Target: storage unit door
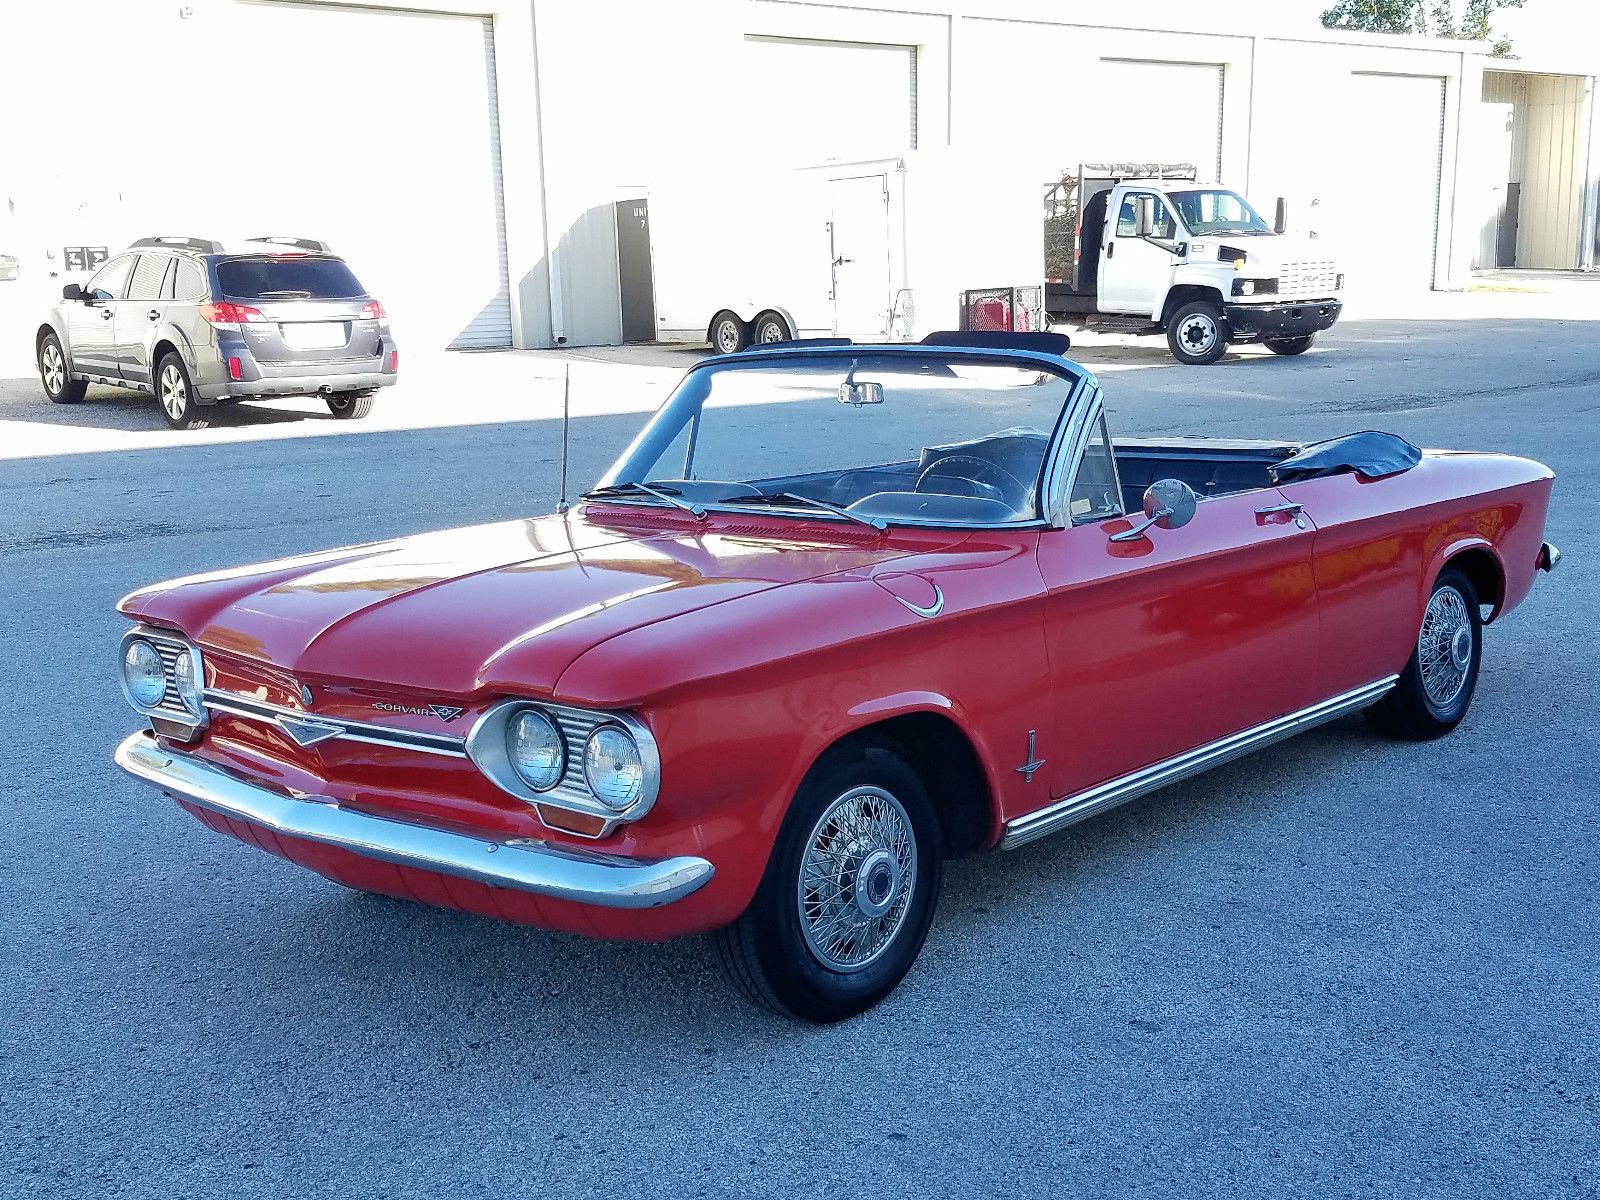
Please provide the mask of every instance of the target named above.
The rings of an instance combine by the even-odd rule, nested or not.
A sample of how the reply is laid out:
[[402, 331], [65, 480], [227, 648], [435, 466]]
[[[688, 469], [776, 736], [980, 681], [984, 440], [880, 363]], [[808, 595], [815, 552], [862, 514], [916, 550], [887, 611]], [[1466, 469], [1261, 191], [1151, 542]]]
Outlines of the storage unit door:
[[1099, 64], [1100, 95], [1106, 102], [1092, 105], [1093, 121], [1086, 130], [1073, 132], [1073, 141], [1086, 139], [1084, 161], [1191, 163], [1202, 180], [1217, 180], [1221, 167], [1221, 135], [1224, 69], [1221, 65], [1135, 61], [1106, 59]]
[[744, 150], [777, 155], [787, 165], [800, 166], [892, 156], [917, 147], [917, 49], [913, 46], [759, 37], [746, 37], [742, 66], [749, 96], [792, 97], [795, 101], [784, 105], [771, 133], [764, 128], [756, 146]]
[[1332, 161], [1351, 165], [1328, 189], [1335, 199], [1329, 210], [1315, 220], [1322, 236], [1331, 238], [1352, 293], [1369, 295], [1424, 290], [1433, 287], [1439, 227], [1439, 209], [1444, 107], [1444, 81], [1436, 77], [1353, 75], [1347, 109], [1341, 116], [1345, 153]]
[[211, 217], [191, 222], [201, 234], [306, 236], [326, 239], [386, 308], [402, 348], [423, 350], [510, 345], [511, 323], [491, 21], [483, 17], [275, 2], [238, 4], [230, 32], [250, 49], [229, 62], [236, 143], [209, 154], [195, 187], [219, 197]]

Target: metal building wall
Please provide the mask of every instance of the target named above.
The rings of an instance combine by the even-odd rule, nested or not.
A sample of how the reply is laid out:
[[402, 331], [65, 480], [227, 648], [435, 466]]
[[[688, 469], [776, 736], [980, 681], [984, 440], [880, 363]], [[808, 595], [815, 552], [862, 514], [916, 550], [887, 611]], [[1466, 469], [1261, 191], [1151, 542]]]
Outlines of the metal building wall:
[[1514, 107], [1511, 180], [1521, 184], [1516, 266], [1524, 268], [1571, 269], [1579, 267], [1583, 225], [1588, 133], [1588, 86], [1585, 77], [1489, 71], [1485, 75], [1483, 99], [1488, 102], [1511, 103]]

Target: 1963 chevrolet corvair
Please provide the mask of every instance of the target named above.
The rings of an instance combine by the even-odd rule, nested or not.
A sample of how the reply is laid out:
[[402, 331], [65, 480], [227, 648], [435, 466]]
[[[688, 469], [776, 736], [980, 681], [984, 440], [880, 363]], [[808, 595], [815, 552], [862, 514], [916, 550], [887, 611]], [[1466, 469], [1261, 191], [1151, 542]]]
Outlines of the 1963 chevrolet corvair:
[[595, 937], [654, 939], [710, 930], [730, 976], [753, 1000], [804, 1019], [831, 1021], [862, 1011], [897, 985], [924, 944], [947, 856], [1023, 843], [1323, 721], [1364, 709], [1381, 731], [1413, 740], [1447, 734], [1465, 715], [1479, 673], [1483, 625], [1516, 606], [1559, 555], [1542, 537], [1553, 474], [1535, 462], [1493, 454], [1420, 451], [1387, 434], [1362, 434], [1317, 445], [1196, 439], [1110, 440], [1095, 378], [1063, 356], [1064, 338], [936, 335], [933, 345], [785, 345], [705, 360], [692, 370], [610, 470], [571, 512], [348, 548], [157, 585], [126, 597], [121, 666], [126, 697], [151, 725], [117, 748], [119, 765], [171, 795], [206, 825], [353, 887]]

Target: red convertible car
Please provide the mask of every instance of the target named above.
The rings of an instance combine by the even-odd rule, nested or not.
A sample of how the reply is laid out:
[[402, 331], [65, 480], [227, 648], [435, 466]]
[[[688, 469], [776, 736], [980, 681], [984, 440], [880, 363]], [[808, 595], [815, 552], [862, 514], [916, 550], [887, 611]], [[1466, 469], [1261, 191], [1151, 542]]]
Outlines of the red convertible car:
[[732, 981], [755, 1001], [804, 1020], [840, 1020], [881, 1000], [905, 975], [926, 939], [948, 856], [1019, 845], [1322, 722], [1363, 709], [1382, 732], [1414, 740], [1446, 734], [1463, 719], [1479, 676], [1483, 626], [1515, 607], [1559, 555], [1542, 537], [1553, 474], [1536, 462], [1495, 454], [1418, 450], [1393, 435], [1366, 433], [1315, 445], [1191, 438], [1111, 439], [1096, 378], [1063, 356], [1064, 338], [946, 334], [924, 345], [785, 344], [705, 360], [693, 368], [605, 476], [572, 511], [340, 549], [156, 585], [123, 599], [122, 686], [149, 727], [121, 743], [115, 759], [212, 828], [354, 888], [597, 937], [651, 940], [710, 930]]

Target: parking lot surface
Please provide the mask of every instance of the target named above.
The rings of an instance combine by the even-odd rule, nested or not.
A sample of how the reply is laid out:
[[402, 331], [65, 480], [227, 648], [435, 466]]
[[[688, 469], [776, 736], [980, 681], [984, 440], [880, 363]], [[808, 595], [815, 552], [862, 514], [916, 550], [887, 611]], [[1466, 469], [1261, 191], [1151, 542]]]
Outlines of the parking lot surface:
[[[1351, 320], [1298, 360], [1247, 350], [1208, 370], [1176, 367], [1156, 343], [1087, 345], [1118, 432], [1314, 438], [1365, 428], [1387, 428], [1424, 445], [1505, 450], [1542, 459], [1559, 474], [1548, 534], [1567, 556], [1521, 609], [1490, 629], [1477, 701], [1462, 728], [1437, 744], [1396, 745], [1349, 718], [1015, 852], [954, 863], [927, 950], [905, 984], [874, 1012], [834, 1028], [794, 1026], [743, 1005], [721, 980], [701, 940], [649, 947], [601, 944], [356, 894], [217, 836], [110, 766], [110, 749], [135, 723], [114, 678], [118, 596], [151, 580], [355, 541], [549, 510], [555, 497], [561, 370], [575, 364], [573, 480], [586, 485], [620, 448], [681, 366], [683, 351], [471, 356], [438, 361], [383, 398], [373, 424], [335, 429], [312, 402], [237, 409], [199, 436], [164, 432], [153, 404], [96, 388], [83, 408], [51, 411], [28, 378], [0, 384], [0, 605], [10, 717], [0, 816], [0, 1197], [178, 1197], [1527, 1196], [1596, 1196], [1600, 1165], [1600, 854], [1594, 841], [1600, 539], [1592, 526], [1600, 469], [1600, 282], [1551, 311], [1493, 298], [1460, 297], [1460, 311], [1425, 320]], [[1205, 696], [1152, 696], [1151, 720]]]

